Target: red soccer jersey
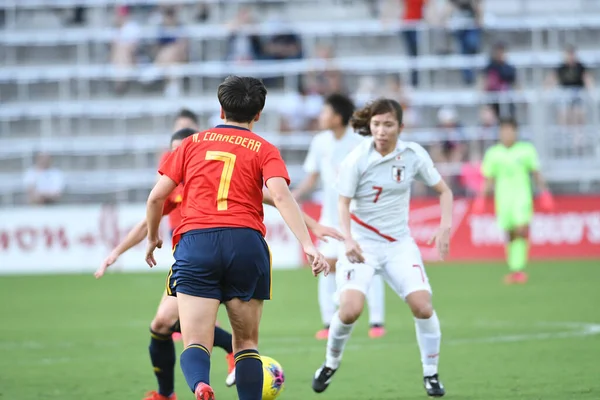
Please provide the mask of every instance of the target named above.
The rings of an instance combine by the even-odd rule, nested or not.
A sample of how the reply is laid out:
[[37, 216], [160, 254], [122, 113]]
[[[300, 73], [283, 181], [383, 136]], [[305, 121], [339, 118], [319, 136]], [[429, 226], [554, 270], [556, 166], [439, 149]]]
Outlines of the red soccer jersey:
[[167, 176], [178, 184], [183, 183], [183, 200], [181, 209], [182, 221], [174, 231], [174, 244], [180, 235], [191, 230], [221, 227], [246, 227], [258, 230], [264, 237], [266, 230], [263, 221], [262, 190], [264, 183], [269, 179], [275, 177], [283, 177], [289, 185], [289, 176], [285, 165], [276, 147], [259, 136], [246, 129], [232, 126], [221, 125], [209, 130], [197, 133], [185, 139], [160, 167], [159, 173]]
[[[183, 193], [182, 185], [179, 185], [171, 194], [165, 203], [163, 210], [163, 216], [168, 215], [169, 217], [169, 224], [172, 232], [181, 222], [181, 212], [178, 208], [182, 201], [182, 197]], [[168, 158], [171, 152], [167, 151], [161, 155], [159, 163], [159, 169]]]
[[180, 225], [181, 221], [181, 211], [179, 206], [181, 205], [183, 198], [183, 185], [179, 185], [171, 194], [165, 202], [163, 209], [163, 216], [168, 215], [169, 217], [169, 222], [171, 230], [173, 230]]
[[162, 153], [159, 160], [159, 168], [164, 163], [169, 156], [171, 152], [172, 151], [166, 151]]

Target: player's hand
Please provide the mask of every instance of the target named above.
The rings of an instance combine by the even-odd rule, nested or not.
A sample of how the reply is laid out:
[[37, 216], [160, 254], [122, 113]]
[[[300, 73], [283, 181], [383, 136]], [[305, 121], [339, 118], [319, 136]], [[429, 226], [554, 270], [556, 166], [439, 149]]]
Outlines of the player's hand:
[[312, 233], [320, 240], [324, 242], [328, 242], [327, 237], [342, 241], [344, 240], [344, 236], [337, 230], [331, 227], [326, 226], [319, 224], [313, 229], [312, 228]]
[[347, 238], [344, 242], [346, 249], [346, 255], [348, 259], [351, 263], [364, 263], [365, 261], [360, 245], [352, 238]]
[[318, 252], [314, 246], [310, 246], [306, 248], [305, 247], [304, 251], [306, 255], [311, 266], [312, 272], [315, 277], [322, 272], [326, 277], [329, 273], [330, 267], [325, 258], [322, 254]]
[[541, 193], [539, 197], [540, 203], [541, 208], [545, 211], [553, 211], [555, 207], [554, 199], [553, 198], [551, 194], [548, 190], [546, 190]]
[[94, 275], [97, 279], [101, 278], [104, 274], [108, 267], [115, 263], [119, 256], [117, 252], [113, 250], [105, 259], [102, 263], [101, 265], [94, 274]]
[[471, 210], [473, 214], [481, 214], [485, 211], [486, 199], [486, 198], [482, 196], [477, 196], [473, 202], [472, 206], [472, 210]]
[[450, 245], [451, 227], [439, 227], [435, 234], [433, 236], [427, 243], [429, 245], [434, 244], [438, 251], [441, 260], [445, 259], [449, 252]]
[[161, 248], [163, 243], [163, 241], [159, 238], [158, 238], [154, 240], [148, 239], [147, 249], [146, 252], [146, 261], [150, 268], [157, 265], [157, 263], [154, 257], [153, 251], [157, 248]]

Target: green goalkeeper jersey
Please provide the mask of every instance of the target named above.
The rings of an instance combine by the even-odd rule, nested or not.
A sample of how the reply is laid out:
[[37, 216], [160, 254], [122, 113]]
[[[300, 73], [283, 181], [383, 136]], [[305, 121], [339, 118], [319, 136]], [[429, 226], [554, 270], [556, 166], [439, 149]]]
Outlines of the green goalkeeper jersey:
[[482, 165], [482, 174], [487, 178], [491, 178], [495, 180], [495, 194], [496, 202], [503, 202], [518, 197], [522, 200], [525, 196], [530, 200], [533, 196], [530, 176], [531, 172], [539, 170], [539, 158], [536, 150], [531, 143], [518, 141], [510, 147], [506, 147], [502, 144], [497, 144], [489, 148], [485, 153]]

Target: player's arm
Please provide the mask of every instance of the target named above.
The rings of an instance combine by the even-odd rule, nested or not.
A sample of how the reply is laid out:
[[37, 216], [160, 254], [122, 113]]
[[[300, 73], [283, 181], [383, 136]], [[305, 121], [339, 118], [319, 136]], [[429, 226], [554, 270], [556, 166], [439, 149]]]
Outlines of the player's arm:
[[[108, 268], [117, 261], [118, 257], [143, 241], [146, 236], [148, 231], [147, 226], [147, 220], [143, 219], [130, 230], [126, 236], [110, 253], [105, 259], [94, 275], [97, 279], [102, 277]], [[162, 216], [165, 216], [169, 214], [177, 207], [177, 203], [171, 201], [167, 201], [162, 212]]]
[[491, 194], [493, 192], [494, 184], [495, 183], [494, 178], [488, 177], [483, 177], [485, 178], [483, 183], [482, 184], [478, 194], [478, 197], [482, 197], [484, 198]]
[[148, 235], [149, 249], [152, 247], [150, 254], [147, 254], [147, 261], [150, 267], [156, 265], [156, 262], [152, 253], [155, 247], [159, 248], [163, 245], [158, 233], [160, 223], [162, 216], [162, 212], [165, 202], [171, 193], [178, 185], [169, 177], [163, 174], [152, 190], [148, 198], [147, 203], [146, 218]]
[[126, 236], [111, 252], [106, 258], [98, 269], [94, 274], [96, 278], [101, 278], [104, 274], [108, 267], [115, 263], [119, 256], [138, 244], [146, 237], [147, 229], [146, 218], [137, 224], [130, 230]]
[[428, 244], [435, 243], [439, 254], [442, 260], [448, 255], [449, 251], [450, 239], [452, 226], [453, 206], [453, 194], [451, 190], [444, 180], [440, 178], [440, 180], [435, 184], [430, 186], [439, 194], [439, 199], [441, 212], [440, 225], [437, 233], [429, 240]]
[[266, 181], [266, 185], [275, 205], [285, 222], [301, 244], [304, 252], [308, 255], [313, 267], [313, 274], [316, 275], [321, 272], [328, 274], [329, 270], [329, 265], [324, 261], [324, 257], [317, 251], [311, 239], [300, 209], [291, 192], [285, 179], [281, 177], [272, 177]]
[[428, 244], [434, 243], [442, 260], [445, 259], [449, 252], [450, 240], [452, 227], [453, 207], [453, 195], [452, 190], [441, 177], [436, 184], [430, 185], [439, 195], [439, 200], [441, 212], [440, 224], [437, 232], [430, 240]]
[[285, 222], [292, 231], [300, 243], [311, 264], [313, 275], [317, 275], [322, 271], [326, 276], [329, 272], [330, 267], [325, 260], [324, 256], [318, 252], [313, 243], [308, 232], [307, 227], [302, 216], [301, 210], [289, 189], [289, 174], [279, 152], [276, 148], [271, 146], [266, 151], [261, 153], [261, 172], [270, 195], [276, 208], [277, 208]]
[[[320, 240], [327, 242], [327, 237], [333, 238], [339, 240], [343, 240], [342, 234], [335, 229], [331, 227], [326, 226], [319, 224], [316, 220], [309, 216], [306, 212], [302, 212], [305, 224], [312, 233]], [[275, 204], [271, 195], [268, 190], [263, 190], [263, 204], [266, 204], [275, 207]]]
[[356, 149], [342, 161], [336, 183], [336, 188], [339, 194], [338, 201], [338, 213], [340, 225], [344, 239], [345, 250], [348, 260], [353, 263], [361, 263], [365, 261], [359, 244], [352, 238], [351, 229], [351, 219], [350, 206], [352, 198], [354, 198], [359, 182], [360, 175], [358, 165], [361, 153]]
[[550, 211], [554, 209], [554, 201], [551, 194], [549, 190], [545, 179], [540, 171], [540, 164], [538, 154], [534, 146], [530, 144], [530, 150], [526, 159], [526, 161], [533, 177], [535, 185], [540, 193], [539, 197], [541, 208], [547, 211]]
[[307, 174], [305, 178], [292, 192], [295, 199], [300, 199], [313, 190], [317, 183], [319, 176], [319, 169], [320, 157], [319, 152], [323, 150], [319, 148], [318, 136], [312, 139], [305, 161], [304, 160], [303, 169]]
[[542, 174], [539, 170], [532, 171], [532, 173], [534, 180], [534, 182], [536, 186], [540, 192], [545, 192], [549, 191], [546, 181]]
[[450, 188], [442, 178], [426, 150], [420, 146], [416, 145], [413, 149], [419, 158], [417, 169], [417, 177], [439, 194], [441, 213], [440, 224], [438, 229], [428, 243], [429, 244], [435, 243], [437, 249], [441, 259], [445, 258], [449, 252], [450, 238], [452, 225], [453, 203], [453, 194]]
[[346, 238], [351, 238], [351, 217], [350, 208], [351, 198], [341, 195], [338, 198], [338, 211], [340, 222], [340, 227], [342, 235]]
[[351, 198], [340, 194], [338, 198], [338, 212], [342, 234], [344, 237], [344, 243], [346, 250], [346, 255], [351, 263], [363, 263], [365, 260], [360, 245], [352, 238], [351, 231], [351, 217], [350, 208]]
[[481, 169], [482, 176], [484, 177], [484, 181], [477, 194], [472, 206], [472, 212], [476, 214], [484, 213], [486, 202], [486, 197], [492, 193], [495, 184], [494, 178], [496, 174], [496, 165], [493, 154], [493, 148], [490, 148], [485, 154], [482, 162]]
[[175, 151], [170, 154], [161, 166], [159, 170], [161, 177], [155, 185], [150, 194], [147, 201], [146, 215], [148, 240], [148, 244], [146, 252], [146, 261], [151, 268], [157, 264], [153, 254], [154, 249], [162, 247], [162, 243], [158, 233], [161, 218], [165, 203], [167, 199], [179, 183], [183, 182], [184, 172], [184, 163], [186, 151], [192, 139], [188, 136]]
[[440, 228], [446, 230], [450, 230], [452, 226], [453, 204], [453, 192], [443, 179], [440, 179], [438, 183], [432, 186], [431, 187], [439, 194], [439, 198], [441, 211]]
[[313, 172], [308, 174], [300, 184], [292, 191], [294, 198], [298, 199], [303, 198], [307, 194], [311, 192], [315, 187], [319, 177], [319, 172]]

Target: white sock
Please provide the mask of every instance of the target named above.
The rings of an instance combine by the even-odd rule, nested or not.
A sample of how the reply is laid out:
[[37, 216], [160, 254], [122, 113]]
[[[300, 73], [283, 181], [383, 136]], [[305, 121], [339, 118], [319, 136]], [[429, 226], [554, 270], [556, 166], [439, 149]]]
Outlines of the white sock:
[[320, 273], [318, 280], [318, 299], [321, 313], [322, 321], [325, 326], [329, 326], [332, 317], [336, 310], [334, 298], [337, 289], [336, 284], [335, 274], [333, 273], [326, 276]]
[[331, 320], [327, 345], [325, 366], [334, 369], [338, 368], [343, 355], [343, 351], [347, 342], [350, 337], [354, 324], [345, 324], [340, 320], [338, 312], [335, 312]]
[[430, 376], [436, 374], [438, 371], [438, 367], [441, 337], [440, 323], [435, 310], [433, 314], [429, 319], [419, 319], [415, 318], [416, 335], [421, 355], [421, 359], [423, 366], [423, 372], [424, 376]]
[[383, 278], [378, 274], [374, 275], [369, 289], [367, 295], [367, 302], [369, 314], [369, 325], [384, 325], [385, 303], [385, 286]]

